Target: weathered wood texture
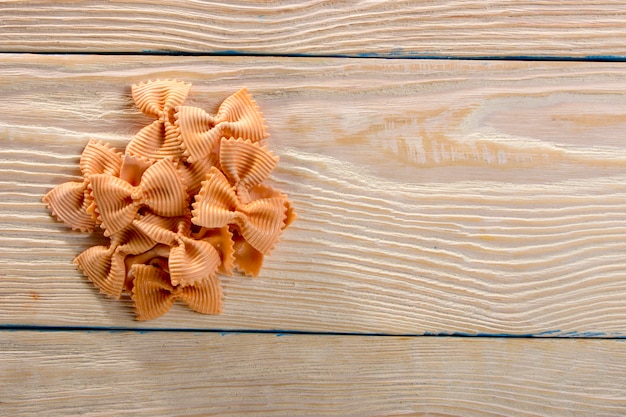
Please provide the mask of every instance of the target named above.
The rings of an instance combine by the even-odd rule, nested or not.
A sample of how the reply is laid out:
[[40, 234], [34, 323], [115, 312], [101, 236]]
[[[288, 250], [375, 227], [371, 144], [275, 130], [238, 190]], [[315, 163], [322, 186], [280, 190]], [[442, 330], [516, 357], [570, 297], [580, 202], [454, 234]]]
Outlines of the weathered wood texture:
[[149, 2], [125, 1], [108, 2], [92, 1], [21, 1], [2, 0], [0, 4], [0, 52], [168, 52], [287, 54], [305, 54], [408, 57], [431, 56], [476, 57], [493, 56], [626, 57], [626, 4], [618, 0], [597, 0], [581, 2], [545, 1], [538, 2], [514, 1], [318, 1], [213, 2], [156, 0]]
[[423, 416], [621, 416], [626, 408], [626, 353], [622, 341], [545, 339], [356, 337], [334, 336], [278, 336], [267, 334], [234, 334], [67, 332], [23, 332], [0, 332], [0, 415], [91, 416], [223, 416], [252, 415], [275, 416]]
[[50, 217], [40, 197], [56, 184], [78, 178], [78, 156], [89, 138], [103, 139], [121, 148], [149, 120], [135, 109], [129, 95], [130, 85], [143, 79], [174, 77], [195, 83], [188, 103], [214, 111], [218, 103], [241, 86], [248, 86], [264, 112], [272, 135], [268, 146], [282, 159], [271, 181], [291, 196], [300, 217], [285, 234], [257, 280], [238, 276], [223, 279], [226, 312], [220, 316], [202, 316], [179, 306], [163, 318], [140, 326], [171, 328], [264, 329], [410, 334], [454, 333], [614, 336], [626, 332], [626, 262], [626, 153], [623, 137], [626, 126], [626, 70], [622, 64], [470, 62], [308, 59], [27, 56], [3, 56], [0, 65], [0, 323], [12, 325], [57, 325], [134, 326], [131, 302], [105, 299], [75, 268], [71, 259], [98, 239], [70, 231]]

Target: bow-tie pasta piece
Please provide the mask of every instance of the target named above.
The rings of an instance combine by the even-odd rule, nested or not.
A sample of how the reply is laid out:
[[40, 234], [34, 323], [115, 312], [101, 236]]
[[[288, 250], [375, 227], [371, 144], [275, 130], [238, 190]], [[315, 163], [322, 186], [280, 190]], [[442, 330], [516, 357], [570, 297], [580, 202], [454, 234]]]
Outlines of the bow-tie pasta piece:
[[75, 258], [74, 262], [83, 273], [104, 293], [119, 299], [127, 282], [127, 270], [125, 261], [128, 255], [136, 255], [144, 253], [152, 249], [157, 243], [136, 228], [130, 227], [123, 232], [113, 235], [109, 247], [101, 246], [95, 246], [86, 250]]
[[168, 264], [171, 282], [173, 285], [188, 286], [215, 279], [216, 272], [221, 262], [220, 256], [216, 249], [207, 241], [193, 239], [190, 235], [190, 229], [191, 223], [189, 217], [182, 217], [171, 220], [151, 214], [147, 214], [138, 219], [133, 221], [133, 225], [151, 238], [160, 243], [169, 246], [170, 250]]
[[268, 177], [278, 163], [279, 158], [265, 148], [260, 146], [258, 142], [253, 142], [241, 138], [237, 139], [231, 137], [230, 139], [222, 138], [218, 147], [219, 155], [213, 158], [215, 155], [211, 154], [211, 158], [203, 158], [191, 163], [187, 161], [180, 163], [178, 167], [185, 182], [188, 186], [188, 192], [190, 196], [196, 195], [200, 190], [202, 181], [206, 180], [206, 175], [213, 166], [220, 167], [242, 199], [246, 200], [247, 191], [255, 185], [260, 184]]
[[221, 136], [242, 138], [250, 140], [254, 142], [258, 142], [269, 137], [268, 129], [265, 124], [265, 120], [256, 102], [249, 93], [246, 88], [242, 89], [225, 99], [220, 106], [215, 117], [216, 128], [222, 131]]
[[229, 225], [233, 225], [237, 227], [242, 237], [257, 250], [264, 254], [268, 254], [274, 246], [283, 230], [289, 204], [286, 198], [280, 197], [263, 198], [244, 203], [240, 200], [222, 172], [214, 167], [204, 183], [192, 206], [192, 222], [197, 225], [208, 228], [219, 228]]
[[220, 153], [220, 168], [239, 197], [244, 202], [249, 202], [250, 198], [248, 194], [249, 190], [254, 186], [262, 184], [267, 178], [277, 165], [279, 158], [265, 148], [260, 146], [258, 143], [253, 143], [248, 140], [229, 138], [221, 140]]
[[168, 157], [176, 159], [182, 157], [182, 152], [178, 130], [174, 127], [174, 116], [175, 108], [183, 104], [191, 88], [191, 84], [173, 80], [157, 80], [138, 84], [132, 85], [132, 96], [137, 106], [143, 113], [157, 119], [153, 122], [139, 131], [127, 146], [126, 152], [130, 154], [153, 160], [158, 160]]
[[212, 115], [199, 108], [188, 106], [180, 106], [176, 109], [175, 118], [175, 124], [179, 133], [182, 147], [188, 162], [193, 163], [201, 159], [209, 159], [215, 166], [219, 156], [219, 145], [221, 137], [231, 137], [247, 139], [253, 142], [259, 142], [269, 136], [264, 119], [256, 103], [245, 88], [229, 97], [221, 104], [216, 115]]
[[91, 139], [83, 152], [80, 161], [80, 168], [83, 175], [83, 182], [74, 181], [63, 183], [47, 193], [42, 200], [49, 208], [54, 216], [73, 229], [85, 232], [92, 232], [97, 224], [96, 219], [93, 215], [93, 200], [89, 187], [91, 176], [97, 174], [118, 175], [121, 164], [121, 153], [117, 152], [108, 145]]
[[222, 310], [222, 301], [223, 295], [218, 280], [209, 280], [193, 286], [181, 287], [172, 285], [168, 274], [162, 269], [147, 265], [134, 265], [131, 270], [134, 277], [132, 295], [138, 320], [148, 320], [157, 318], [169, 311], [175, 301], [180, 300], [187, 304], [194, 311], [205, 314], [219, 314]]
[[203, 158], [193, 163], [188, 162], [180, 163], [178, 167], [185, 182], [188, 186], [188, 192], [191, 197], [195, 196], [199, 191], [202, 183], [213, 166], [220, 167], [240, 197], [243, 201], [250, 200], [247, 196], [248, 190], [252, 187], [263, 182], [273, 170], [278, 162], [279, 158], [265, 148], [260, 146], [258, 142], [253, 142], [241, 138], [237, 139], [231, 137], [230, 139], [222, 138], [218, 148], [219, 154], [215, 159]]
[[173, 161], [168, 158], [163, 159], [146, 169], [141, 178], [139, 185], [135, 186], [120, 178], [105, 174], [94, 175], [91, 179], [91, 187], [97, 209], [105, 236], [110, 236], [122, 230], [130, 224], [136, 217], [140, 208], [146, 207], [155, 214], [166, 217], [184, 216], [188, 211], [188, 197], [186, 189]]

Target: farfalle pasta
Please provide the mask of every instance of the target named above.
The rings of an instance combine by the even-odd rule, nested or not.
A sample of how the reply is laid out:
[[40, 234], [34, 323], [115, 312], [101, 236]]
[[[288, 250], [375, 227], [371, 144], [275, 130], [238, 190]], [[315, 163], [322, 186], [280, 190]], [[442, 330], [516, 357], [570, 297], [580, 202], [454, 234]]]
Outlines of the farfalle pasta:
[[[128, 287], [127, 256], [144, 256], [157, 246], [157, 242], [144, 234], [137, 227], [128, 227], [112, 236], [109, 246], [94, 246], [86, 250], [75, 258], [74, 262], [93, 283], [104, 293], [119, 299], [125, 287]], [[145, 261], [157, 256], [155, 254]], [[161, 250], [160, 255], [165, 254]]]
[[144, 208], [160, 216], [168, 217], [183, 216], [188, 210], [187, 192], [174, 163], [169, 157], [155, 163], [145, 170], [136, 186], [118, 177], [108, 174], [97, 174], [92, 176], [90, 185], [96, 208], [105, 236], [110, 236], [121, 231], [131, 223], [140, 209]]
[[221, 288], [217, 280], [210, 280], [193, 286], [181, 287], [172, 285], [167, 272], [162, 269], [153, 267], [149, 265], [135, 265], [130, 269], [134, 279], [134, 285], [132, 291], [132, 298], [135, 303], [136, 312], [138, 320], [146, 320], [156, 318], [167, 312], [175, 301], [179, 299], [187, 304], [192, 310], [206, 314], [219, 314], [222, 309], [222, 301], [223, 297]]
[[192, 222], [197, 225], [207, 228], [219, 228], [227, 226], [235, 226], [245, 241], [249, 243], [256, 250], [265, 255], [272, 249], [284, 227], [288, 208], [288, 203], [286, 199], [279, 197], [260, 198], [255, 200], [241, 199], [221, 171], [213, 167], [193, 205]]
[[168, 157], [177, 158], [181, 157], [180, 135], [174, 124], [174, 115], [176, 107], [184, 104], [192, 84], [171, 80], [158, 80], [132, 85], [132, 97], [138, 108], [145, 114], [156, 119], [150, 124], [140, 130], [126, 147], [126, 153], [149, 159], [156, 160]]
[[61, 184], [46, 194], [42, 199], [52, 211], [53, 215], [73, 229], [85, 232], [92, 232], [97, 224], [96, 218], [93, 214], [94, 207], [90, 187], [91, 176], [99, 174], [107, 174], [115, 176], [119, 174], [122, 163], [122, 154], [117, 152], [106, 144], [90, 140], [83, 152], [80, 161], [80, 168], [83, 175], [83, 181], [79, 182], [74, 181]]
[[210, 280], [214, 278], [221, 261], [219, 252], [208, 240], [194, 239], [190, 236], [191, 224], [189, 217], [164, 218], [154, 214], [146, 214], [133, 222], [134, 226], [158, 243], [166, 245], [170, 248], [169, 257], [169, 270], [171, 283], [183, 287]]
[[197, 107], [181, 106], [176, 109], [175, 118], [175, 124], [184, 154], [188, 162], [193, 163], [202, 159], [207, 159], [215, 163], [219, 153], [220, 140], [224, 137], [242, 138], [255, 142], [259, 142], [269, 136], [265, 122], [255, 102], [245, 89], [243, 89], [224, 100], [216, 115], [212, 115]]
[[126, 293], [132, 298], [138, 320], [153, 319], [165, 314], [178, 299], [194, 311], [206, 314], [220, 314], [223, 308], [223, 297], [218, 274], [232, 275], [234, 270], [250, 276], [258, 276], [264, 259], [276, 245], [282, 232], [296, 217], [287, 196], [264, 184], [280, 159], [262, 145], [268, 134], [262, 114], [247, 90], [242, 89], [224, 100], [215, 114], [183, 104], [190, 92], [191, 84], [173, 80], [155, 80], [132, 85], [132, 98], [141, 112], [155, 119], [135, 135], [122, 153], [107, 145], [90, 139], [80, 159], [83, 180], [64, 183], [49, 191], [43, 198], [53, 215], [73, 229], [83, 232], [101, 231], [111, 240], [108, 246], [94, 246], [79, 254], [73, 262], [102, 293], [119, 299]]

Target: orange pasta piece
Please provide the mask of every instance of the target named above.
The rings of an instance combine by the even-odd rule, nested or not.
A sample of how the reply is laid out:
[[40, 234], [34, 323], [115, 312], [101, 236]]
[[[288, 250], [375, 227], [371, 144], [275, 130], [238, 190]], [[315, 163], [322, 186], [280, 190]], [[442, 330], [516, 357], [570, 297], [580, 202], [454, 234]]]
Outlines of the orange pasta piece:
[[207, 241], [193, 239], [190, 235], [190, 219], [186, 217], [178, 218], [174, 225], [171, 221], [152, 214], [148, 214], [134, 221], [133, 225], [156, 241], [169, 246], [170, 250], [168, 262], [171, 283], [183, 287], [193, 285], [213, 278], [221, 261], [220, 256], [216, 249]]
[[134, 277], [132, 295], [138, 320], [149, 320], [159, 317], [169, 311], [175, 300], [180, 300], [187, 304], [194, 311], [205, 314], [219, 314], [222, 310], [222, 291], [218, 280], [214, 278], [197, 285], [184, 287], [172, 286], [168, 274], [162, 269], [147, 265], [134, 265], [131, 270]]
[[242, 89], [222, 102], [215, 117], [199, 108], [187, 106], [180, 106], [176, 109], [175, 118], [175, 126], [179, 133], [182, 148], [188, 161], [192, 163], [204, 158], [209, 159], [215, 164], [219, 155], [219, 142], [222, 137], [231, 137], [247, 139], [253, 142], [259, 142], [269, 136], [263, 117], [256, 103], [246, 89]]
[[262, 198], [246, 203], [240, 201], [224, 175], [217, 168], [212, 168], [193, 204], [192, 216], [192, 222], [197, 225], [209, 228], [219, 228], [231, 224], [237, 226], [245, 240], [261, 253], [266, 254], [273, 248], [284, 226], [288, 204], [287, 199], [280, 197]]
[[119, 299], [122, 293], [127, 280], [125, 259], [127, 255], [135, 255], [143, 253], [153, 248], [157, 243], [145, 235], [138, 229], [131, 227], [116, 235], [112, 238], [109, 247], [101, 246], [95, 246], [88, 249], [83, 252], [74, 259], [74, 262], [93, 283], [99, 288], [101, 292]]
[[96, 219], [93, 215], [93, 200], [89, 187], [91, 176], [95, 174], [103, 174], [118, 175], [121, 163], [121, 154], [117, 152], [108, 145], [96, 141], [92, 139], [85, 148], [80, 158], [80, 167], [83, 174], [83, 182], [72, 181], [61, 184], [46, 194], [42, 200], [48, 207], [54, 216], [73, 229], [85, 232], [92, 232], [97, 224]]
[[258, 143], [253, 143], [249, 140], [237, 139], [232, 138], [228, 139], [223, 138], [221, 141], [220, 152], [220, 169], [223, 172], [238, 195], [243, 202], [249, 202], [250, 198], [248, 194], [249, 189], [264, 182], [277, 165], [279, 158], [269, 151], [264, 147], [260, 147]]
[[122, 230], [132, 222], [140, 208], [145, 206], [158, 215], [169, 217], [184, 215], [188, 210], [186, 189], [173, 162], [168, 158], [160, 161], [146, 169], [138, 186], [134, 186], [120, 178], [104, 174], [94, 175], [91, 179], [91, 187], [99, 215], [105, 232], [105, 236], [109, 236]]
[[182, 157], [182, 151], [178, 132], [174, 125], [174, 108], [183, 104], [191, 88], [191, 84], [172, 80], [157, 80], [138, 84], [132, 85], [132, 96], [137, 106], [144, 114], [156, 118], [154, 122], [140, 130], [126, 148], [127, 153], [153, 160], [158, 160], [168, 157], [176, 159]]

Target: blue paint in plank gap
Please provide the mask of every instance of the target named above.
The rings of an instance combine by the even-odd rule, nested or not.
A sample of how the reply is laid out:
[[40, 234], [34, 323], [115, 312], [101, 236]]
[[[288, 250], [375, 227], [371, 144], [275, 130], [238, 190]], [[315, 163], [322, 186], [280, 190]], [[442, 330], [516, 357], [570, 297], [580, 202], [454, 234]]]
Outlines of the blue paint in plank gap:
[[88, 326], [41, 326], [5, 324], [0, 326], [0, 331], [27, 331], [50, 332], [64, 332], [77, 331], [89, 333], [97, 333], [101, 332], [116, 333], [129, 332], [139, 334], [164, 333], [168, 332], [175, 333], [193, 333], [198, 335], [212, 333], [224, 336], [243, 334], [265, 334], [277, 337], [294, 336], [347, 336], [370, 337], [447, 337], [470, 338], [548, 338], [571, 339], [626, 339], [626, 332], [613, 332], [609, 333], [598, 331], [572, 331], [550, 330], [537, 333], [519, 334], [495, 333], [443, 332], [432, 332], [399, 334], [377, 333], [342, 332], [319, 332], [276, 329], [272, 330], [232, 329], [205, 329], [183, 328], [147, 328]]
[[564, 332], [559, 336], [566, 338], [602, 338], [615, 337], [615, 338], [624, 337], [616, 333], [609, 335], [607, 333], [603, 332], [585, 331], [581, 332], [575, 331], [571, 331], [569, 332]]
[[[198, 52], [163, 49], [144, 49], [139, 52], [115, 51], [104, 52], [98, 51], [64, 52], [38, 52], [33, 54], [42, 55], [91, 55], [114, 56], [134, 56], [138, 55], [161, 56], [215, 57], [261, 57], [284, 58], [311, 58], [315, 59], [326, 58], [330, 59], [342, 58], [384, 59], [437, 60], [483, 61], [510, 61], [567, 62], [626, 62], [626, 55], [590, 55], [581, 57], [539, 55], [495, 56], [461, 56], [433, 54], [406, 51], [401, 48], [394, 48], [386, 52], [372, 52], [329, 54], [289, 53], [274, 53], [234, 50], [222, 50]], [[0, 54], [13, 52], [0, 50]]]
[[549, 330], [547, 331], [541, 332], [534, 335], [533, 337], [542, 337], [557, 336], [561, 334], [563, 332], [560, 330]]
[[[550, 330], [537, 333], [522, 333], [518, 334], [498, 333], [489, 333], [449, 332], [451, 333], [443, 332], [434, 333], [432, 332], [425, 332], [422, 336], [429, 337], [443, 337], [484, 338], [558, 338], [562, 339], [575, 338], [617, 339], [626, 339], [626, 336], [624, 332], [613, 332], [609, 333], [598, 331], [572, 331], [564, 332], [561, 330]], [[421, 335], [412, 335], [416, 337]]]
[[491, 61], [535, 61], [546, 62], [550, 61], [577, 62], [626, 62], [626, 55], [590, 55], [578, 57], [551, 55], [526, 55], [464, 56], [446, 55], [407, 51], [403, 48], [397, 47], [385, 52], [363, 52], [332, 54], [286, 53], [275, 53], [247, 51], [232, 49], [198, 52], [194, 52], [160, 49], [143, 49], [140, 54], [168, 56], [213, 56], [260, 57], [293, 58], [343, 58], [388, 59], [454, 60]]
[[[361, 52], [334, 54], [286, 53], [273, 53], [225, 49], [212, 51], [185, 51], [165, 49], [144, 49], [138, 52], [118, 51], [103, 52], [99, 51], [63, 52], [37, 52], [36, 55], [92, 55], [115, 56], [134, 56], [139, 55], [162, 56], [216, 57], [224, 56], [245, 57], [299, 58], [349, 58], [382, 59], [443, 60], [476, 61], [503, 61], [576, 62], [626, 62], [626, 55], [590, 55], [579, 57], [551, 55], [508, 55], [464, 56], [446, 55], [434, 53], [416, 52], [407, 51], [402, 48], [393, 48], [384, 52]], [[0, 54], [13, 52], [0, 50]]]
[[[525, 334], [518, 334], [496, 333], [486, 333], [478, 332], [480, 333], [460, 332], [425, 332], [422, 336], [429, 337], [448, 337], [471, 338], [532, 338], [537, 336], [531, 333]], [[421, 336], [418, 334], [416, 335], [408, 335], [411, 336]]]

